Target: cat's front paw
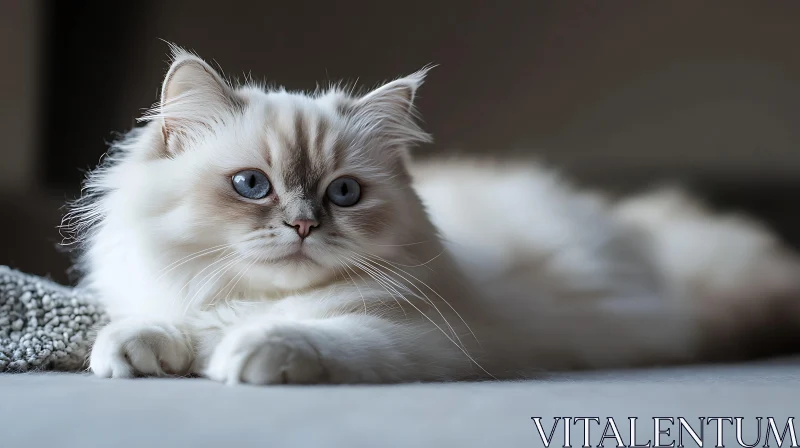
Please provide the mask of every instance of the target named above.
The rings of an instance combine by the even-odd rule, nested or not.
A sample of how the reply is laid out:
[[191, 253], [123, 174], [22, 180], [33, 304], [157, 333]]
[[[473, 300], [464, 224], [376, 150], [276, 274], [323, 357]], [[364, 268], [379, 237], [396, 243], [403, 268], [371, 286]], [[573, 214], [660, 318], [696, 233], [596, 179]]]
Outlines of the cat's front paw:
[[288, 325], [251, 325], [235, 328], [223, 338], [212, 354], [205, 373], [209, 378], [229, 384], [245, 383], [252, 384], [306, 384], [327, 382], [328, 374], [322, 363], [319, 353], [310, 340], [307, 329]]
[[125, 378], [137, 376], [152, 376], [181, 375], [187, 373], [193, 360], [193, 352], [190, 340], [177, 326], [169, 323], [159, 323], [135, 319], [124, 319], [119, 321], [113, 321], [98, 333], [90, 355], [90, 368], [95, 375], [108, 378]]

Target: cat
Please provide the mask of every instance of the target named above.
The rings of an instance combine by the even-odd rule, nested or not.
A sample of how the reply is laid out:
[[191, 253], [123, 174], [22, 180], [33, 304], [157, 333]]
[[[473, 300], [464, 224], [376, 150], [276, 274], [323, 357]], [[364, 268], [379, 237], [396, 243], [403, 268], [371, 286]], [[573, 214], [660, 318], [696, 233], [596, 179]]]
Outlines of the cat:
[[579, 189], [539, 165], [474, 159], [414, 161], [409, 150], [432, 139], [420, 126], [413, 100], [428, 71], [424, 69], [360, 95], [337, 87], [312, 93], [292, 92], [249, 84], [236, 87], [195, 54], [173, 46], [172, 63], [164, 79], [160, 101], [142, 119], [145, 123], [114, 144], [102, 164], [87, 176], [82, 197], [73, 204], [63, 223], [79, 253], [80, 286], [94, 293], [112, 321], [98, 331], [88, 364], [99, 377], [198, 375], [229, 384], [375, 383], [530, 378], [550, 370], [618, 367], [699, 361], [736, 348], [728, 343], [745, 334], [745, 325], [760, 329], [776, 316], [796, 316], [800, 287], [800, 262], [767, 228], [744, 218], [715, 215], [678, 190], [662, 191], [619, 201]]

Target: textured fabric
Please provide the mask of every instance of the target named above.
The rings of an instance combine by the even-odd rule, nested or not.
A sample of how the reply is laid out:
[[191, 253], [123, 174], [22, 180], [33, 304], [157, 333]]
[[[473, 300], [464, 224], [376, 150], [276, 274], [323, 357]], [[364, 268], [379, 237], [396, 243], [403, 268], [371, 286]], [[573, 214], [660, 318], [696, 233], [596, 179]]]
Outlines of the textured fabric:
[[[800, 399], [800, 360], [787, 359], [761, 363], [556, 375], [532, 381], [368, 386], [317, 386], [231, 387], [200, 379], [155, 379], [109, 380], [78, 374], [43, 373], [0, 376], [0, 447], [156, 448], [211, 447], [308, 447], [379, 448], [392, 447], [488, 447], [493, 448], [544, 447], [531, 417], [540, 416], [548, 434], [555, 416], [615, 418], [625, 443], [629, 443], [627, 417], [639, 417], [641, 426], [636, 437], [639, 444], [653, 439], [652, 417], [684, 417], [697, 428], [698, 417], [745, 417], [744, 440], [751, 444], [756, 440], [754, 417], [774, 417], [782, 430], [788, 416], [797, 416]], [[726, 423], [724, 429], [724, 446], [737, 447], [735, 429]], [[716, 427], [705, 425], [705, 447], [714, 447]], [[572, 447], [582, 446], [581, 423], [572, 426]], [[592, 425], [591, 446], [596, 448], [604, 428]], [[667, 444], [678, 437], [676, 425], [670, 425], [672, 433], [662, 439]], [[563, 447], [561, 426], [551, 448]], [[686, 448], [698, 447], [684, 434]], [[613, 438], [603, 446], [616, 448]]]
[[107, 318], [87, 298], [71, 288], [65, 287], [43, 278], [22, 273], [4, 266], [0, 266], [0, 371], [59, 370], [77, 370], [83, 368], [90, 346], [89, 335], [94, 327], [105, 322]]

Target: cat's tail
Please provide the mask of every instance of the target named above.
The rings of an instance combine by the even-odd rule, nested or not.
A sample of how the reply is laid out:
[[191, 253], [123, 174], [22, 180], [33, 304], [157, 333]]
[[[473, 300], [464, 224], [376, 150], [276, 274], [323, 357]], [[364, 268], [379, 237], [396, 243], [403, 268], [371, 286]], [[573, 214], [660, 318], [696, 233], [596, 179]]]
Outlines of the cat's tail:
[[668, 282], [691, 310], [699, 316], [703, 341], [701, 356], [705, 359], [718, 359], [756, 355], [760, 356], [795, 351], [800, 343], [800, 257], [788, 248], [766, 227], [743, 216], [716, 214], [678, 189], [664, 189], [620, 201], [614, 211], [620, 219], [641, 229], [650, 235], [657, 264]]

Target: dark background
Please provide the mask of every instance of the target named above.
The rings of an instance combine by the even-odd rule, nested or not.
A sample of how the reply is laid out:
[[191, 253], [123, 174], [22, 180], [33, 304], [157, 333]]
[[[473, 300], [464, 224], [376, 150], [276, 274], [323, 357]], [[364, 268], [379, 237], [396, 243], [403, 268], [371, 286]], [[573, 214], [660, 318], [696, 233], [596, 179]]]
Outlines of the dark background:
[[56, 250], [61, 203], [78, 195], [82, 171], [95, 165], [115, 131], [124, 131], [135, 125], [135, 118], [156, 101], [167, 58], [166, 40], [182, 45], [219, 64], [228, 76], [242, 78], [245, 73], [295, 89], [313, 89], [316, 85], [343, 79], [368, 87], [433, 63], [439, 64], [420, 93], [419, 106], [437, 143], [419, 149], [419, 156], [449, 152], [536, 156], [560, 167], [584, 183], [621, 192], [664, 181], [681, 180], [722, 209], [747, 211], [769, 222], [790, 243], [800, 245], [800, 125], [800, 1], [745, 2], [531, 1], [489, 3], [476, 0], [425, 2], [293, 2], [212, 0], [95, 2], [0, 0], [0, 137], [0, 236], [0, 263], [65, 281], [68, 258]]

